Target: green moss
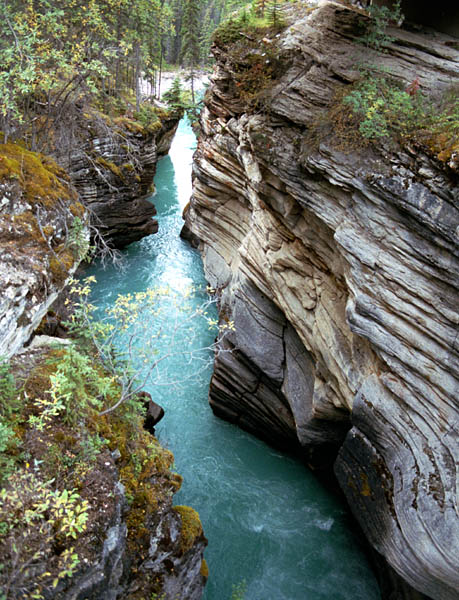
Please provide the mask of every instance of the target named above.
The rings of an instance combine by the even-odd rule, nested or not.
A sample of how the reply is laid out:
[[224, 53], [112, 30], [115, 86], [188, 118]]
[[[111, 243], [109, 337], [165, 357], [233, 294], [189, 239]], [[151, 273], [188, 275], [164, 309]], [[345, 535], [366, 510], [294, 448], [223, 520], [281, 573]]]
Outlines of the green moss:
[[126, 116], [120, 116], [113, 120], [114, 124], [133, 133], [144, 133], [145, 129], [143, 125], [131, 118]]
[[205, 559], [203, 557], [201, 564], [200, 573], [203, 577], [207, 579], [209, 576], [209, 570], [208, 565]]
[[175, 506], [174, 510], [180, 515], [182, 524], [180, 544], [181, 553], [183, 554], [192, 548], [197, 537], [202, 535], [203, 533], [202, 525], [198, 513], [192, 507], [182, 505], [180, 506]]
[[49, 352], [46, 358], [38, 363], [30, 372], [24, 384], [24, 390], [26, 397], [32, 399], [42, 397], [50, 387], [50, 376], [54, 374], [57, 367], [56, 360], [62, 356], [62, 350], [54, 350]]
[[82, 218], [85, 214], [86, 210], [84, 206], [81, 202], [73, 202], [69, 207], [70, 212], [72, 213], [74, 217], [78, 217]]
[[75, 263], [75, 257], [71, 250], [63, 245], [57, 247], [56, 255], [51, 258], [49, 262], [49, 267], [53, 276], [53, 280], [59, 285], [61, 285], [65, 282], [69, 275], [69, 273]]
[[95, 160], [96, 163], [105, 168], [109, 170], [116, 176], [121, 179], [123, 179], [123, 175], [120, 168], [112, 162], [107, 160], [102, 157], [97, 157]]
[[158, 120], [159, 121], [154, 122], [146, 126], [147, 131], [151, 132], [152, 133], [159, 131], [162, 127], [162, 123]]
[[125, 487], [127, 496], [130, 501], [130, 508], [126, 520], [128, 527], [128, 546], [132, 552], [141, 555], [147, 552], [149, 541], [149, 533], [147, 529], [148, 520], [170, 493], [175, 493], [181, 486], [181, 477], [170, 470], [174, 460], [173, 454], [161, 446], [158, 441], [143, 428], [143, 416], [138, 413], [126, 419], [121, 415], [110, 414], [96, 420], [93, 424], [97, 429], [98, 433], [108, 440], [110, 450], [119, 449], [121, 456], [119, 463], [121, 481]]
[[0, 144], [0, 179], [14, 179], [18, 180], [25, 194], [26, 199], [31, 203], [39, 201], [46, 207], [54, 206], [57, 201], [72, 198], [74, 194], [69, 187], [67, 174], [50, 158], [38, 153], [31, 152], [14, 143]]

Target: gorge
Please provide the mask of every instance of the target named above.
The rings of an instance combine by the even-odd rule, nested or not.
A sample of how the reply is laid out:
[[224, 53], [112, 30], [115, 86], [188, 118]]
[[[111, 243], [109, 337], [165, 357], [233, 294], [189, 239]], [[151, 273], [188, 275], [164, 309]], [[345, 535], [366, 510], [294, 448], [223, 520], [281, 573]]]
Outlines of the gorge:
[[217, 357], [209, 394], [213, 412], [281, 448], [296, 451], [316, 469], [335, 463], [335, 471], [349, 504], [371, 544], [410, 586], [431, 598], [454, 600], [458, 590], [457, 439], [458, 400], [457, 230], [457, 146], [445, 151], [420, 145], [363, 144], [347, 137], [337, 100], [361, 77], [358, 66], [372, 61], [406, 86], [416, 79], [427, 94], [457, 85], [458, 57], [455, 38], [409, 29], [388, 29], [392, 41], [380, 52], [356, 43], [361, 16], [357, 10], [328, 2], [294, 17], [282, 32], [270, 35], [240, 34], [237, 29], [222, 31], [212, 48], [217, 62], [201, 119], [202, 132], [195, 158], [193, 198], [186, 216], [186, 234], [202, 252], [206, 277], [221, 294], [220, 318], [234, 320], [235, 331], [221, 343], [234, 351]]
[[[223, 600], [229, 596], [261, 599], [456, 600], [459, 587], [457, 489], [459, 367], [458, 352], [458, 199], [457, 90], [459, 54], [458, 39], [397, 18], [375, 28], [366, 10], [338, 2], [275, 3], [270, 22], [253, 26], [244, 9], [215, 31], [212, 50], [216, 63], [200, 117], [198, 145], [194, 156], [192, 198], [184, 210], [183, 242], [176, 237], [182, 224], [170, 158], [158, 164], [157, 196], [150, 197], [158, 159], [168, 152], [183, 107], [169, 109], [155, 102], [134, 112], [131, 99], [120, 108], [102, 83], [104, 100], [114, 103], [106, 114], [78, 98], [49, 140], [54, 159], [28, 150], [26, 141], [10, 142], [7, 135], [22, 123], [10, 121], [0, 151], [0, 357], [0, 410], [0, 554], [6, 567], [0, 570], [0, 586], [6, 599], [41, 598], [117, 600]], [[89, 292], [84, 279], [95, 272], [94, 310], [113, 307], [120, 291], [136, 301], [151, 284], [183, 291], [185, 283], [211, 284], [221, 329], [208, 393], [213, 415], [205, 404], [206, 384], [188, 384], [188, 374], [199, 368], [173, 364], [184, 389], [147, 384], [143, 393], [121, 401], [128, 370], [109, 368], [120, 347], [100, 353], [72, 323]], [[96, 265], [72, 279], [91, 246], [102, 239], [115, 248], [126, 248], [127, 271]], [[343, 507], [323, 490], [304, 464], [326, 481], [338, 485], [370, 546], [361, 548]], [[172, 154], [180, 178], [187, 176], [193, 138], [189, 127], [180, 123]], [[144, 412], [151, 399], [165, 405], [167, 418], [154, 427], [161, 444], [145, 429]], [[206, 328], [188, 332], [207, 350], [207, 365], [215, 334]], [[150, 344], [159, 314], [142, 323]], [[380, 593], [366, 559], [376, 565]], [[43, 119], [41, 96], [37, 94], [37, 120]], [[188, 184], [178, 194], [183, 207], [187, 201]]]
[[[233, 588], [242, 587], [247, 600], [261, 597], [292, 600], [306, 595], [317, 600], [337, 599], [350, 600], [360, 597], [377, 600], [379, 596], [377, 585], [348, 515], [336, 499], [322, 487], [300, 462], [272, 449], [244, 432], [214, 417], [206, 402], [211, 368], [210, 362], [202, 377], [189, 377], [183, 385], [158, 385], [150, 382], [145, 388], [165, 410], [165, 416], [156, 427], [157, 438], [175, 455], [175, 466], [184, 479], [181, 490], [173, 500], [190, 504], [198, 511], [209, 542], [205, 552], [210, 574], [202, 597], [208, 600], [231, 599]], [[191, 158], [196, 141], [189, 124], [182, 120], [168, 156], [159, 163], [155, 179], [156, 193], [152, 198], [158, 211], [159, 232], [132, 245], [126, 251], [126, 271], [94, 265], [89, 271], [98, 281], [93, 287], [92, 301], [102, 309], [113, 304], [118, 294], [136, 293], [149, 287], [169, 285], [178, 290], [187, 290], [191, 283], [198, 291], [194, 300], [198, 307], [206, 295], [200, 256], [178, 237], [183, 222], [181, 214], [191, 191]], [[205, 321], [195, 321], [193, 327], [197, 335], [191, 340], [187, 328], [180, 333], [179, 345], [185, 347], [207, 348], [215, 335]], [[186, 356], [167, 361], [167, 370], [159, 377], [159, 381], [182, 380], [189, 369]], [[185, 316], [170, 305], [168, 296], [158, 303], [164, 311], [166, 330], [172, 335], [174, 324]], [[145, 325], [142, 335], [149, 337], [157, 330], [158, 314]], [[167, 353], [168, 339], [156, 343], [159, 355]]]

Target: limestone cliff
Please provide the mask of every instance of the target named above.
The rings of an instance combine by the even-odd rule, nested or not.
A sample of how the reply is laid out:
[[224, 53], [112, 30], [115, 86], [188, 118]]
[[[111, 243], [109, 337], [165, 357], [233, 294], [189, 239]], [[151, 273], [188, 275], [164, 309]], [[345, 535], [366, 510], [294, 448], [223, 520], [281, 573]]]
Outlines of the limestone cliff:
[[338, 131], [347, 117], [339, 107], [346, 90], [361, 77], [357, 66], [372, 63], [390, 70], [392, 78], [405, 87], [416, 80], [426, 94], [440, 94], [458, 81], [457, 39], [413, 28], [389, 29], [392, 40], [382, 53], [357, 43], [363, 12], [325, 1], [321, 6], [283, 14], [289, 25], [281, 32], [238, 34], [237, 26], [218, 37], [213, 49], [217, 63], [201, 120], [202, 132], [195, 157], [193, 197], [186, 218], [186, 235], [199, 241], [208, 280], [220, 295], [221, 318], [234, 320], [235, 330], [222, 344], [233, 351], [217, 357], [209, 398], [214, 412], [277, 445], [297, 450], [314, 466], [336, 457], [335, 472], [353, 511], [371, 544], [410, 585], [433, 599], [454, 600], [459, 586], [459, 527], [456, 496], [459, 377], [457, 291], [459, 284], [457, 246], [459, 228], [457, 148], [389, 141], [367, 144]]
[[129, 244], [157, 231], [157, 221], [152, 218], [156, 213], [154, 205], [146, 199], [151, 190], [158, 160], [162, 156], [167, 154], [178, 124], [178, 116], [170, 116], [162, 109], [157, 108], [156, 120], [146, 127], [131, 117], [110, 118], [93, 110], [80, 114], [80, 139], [64, 154], [58, 152], [58, 160], [66, 167], [83, 203], [94, 215], [94, 225], [108, 242], [117, 248], [121, 248]]
[[85, 211], [74, 189], [70, 186], [67, 174], [50, 159], [23, 149], [15, 144], [2, 144], [0, 150], [0, 356], [11, 356], [25, 344], [63, 288], [66, 281], [76, 269], [88, 245], [87, 232], [85, 228]]
[[157, 222], [152, 218], [157, 210], [146, 198], [152, 186], [158, 159], [168, 151], [178, 124], [178, 116], [170, 116], [162, 109], [156, 109], [153, 125], [143, 126], [132, 118], [122, 117], [112, 119], [94, 110], [84, 114], [80, 107], [78, 127], [71, 146], [54, 150], [55, 161], [44, 155], [28, 151], [13, 143], [0, 144], [0, 222], [2, 257], [0, 263], [0, 355], [12, 355], [26, 343], [64, 286], [65, 282], [75, 270], [89, 246], [89, 222], [93, 233], [96, 229], [112, 247], [121, 247], [157, 231]]

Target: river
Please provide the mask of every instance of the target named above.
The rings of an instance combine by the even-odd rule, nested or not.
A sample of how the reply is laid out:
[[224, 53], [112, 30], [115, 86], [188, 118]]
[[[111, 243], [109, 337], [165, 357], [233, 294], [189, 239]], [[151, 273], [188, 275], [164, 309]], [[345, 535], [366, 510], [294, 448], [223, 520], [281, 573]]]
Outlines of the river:
[[[182, 488], [175, 498], [176, 504], [188, 504], [198, 509], [209, 544], [205, 554], [211, 572], [203, 600], [230, 600], [235, 586], [245, 587], [244, 600], [378, 600], [380, 596], [377, 584], [363, 551], [356, 542], [348, 512], [298, 461], [277, 451], [235, 427], [214, 417], [207, 403], [207, 392], [211, 370], [209, 366], [203, 377], [195, 378], [181, 389], [171, 386], [145, 386], [154, 399], [166, 409], [166, 415], [156, 429], [160, 442], [174, 452], [177, 471], [185, 478]], [[169, 155], [159, 162], [155, 181], [157, 192], [153, 199], [158, 211], [159, 232], [129, 246], [125, 251], [126, 269], [122, 271], [109, 267], [104, 270], [98, 265], [92, 266], [89, 273], [97, 277], [91, 300], [102, 309], [112, 304], [118, 295], [166, 284], [181, 291], [191, 284], [206, 287], [199, 254], [179, 238], [182, 208], [188, 201], [191, 190], [191, 159], [196, 142], [189, 124], [182, 119]], [[199, 331], [194, 331], [198, 345], [210, 345], [215, 334], [203, 322]], [[175, 362], [171, 367], [180, 377], [191, 368]], [[145, 323], [145, 335], [150, 336], [151, 328]], [[172, 323], [179, 316], [179, 312], [169, 316]]]

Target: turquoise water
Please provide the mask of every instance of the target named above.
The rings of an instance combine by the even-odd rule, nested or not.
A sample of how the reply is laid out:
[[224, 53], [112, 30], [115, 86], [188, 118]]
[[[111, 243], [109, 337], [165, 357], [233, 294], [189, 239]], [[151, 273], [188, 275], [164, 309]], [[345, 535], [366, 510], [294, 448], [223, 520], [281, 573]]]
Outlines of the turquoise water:
[[[233, 586], [245, 582], [245, 600], [378, 600], [380, 596], [376, 582], [365, 558], [354, 537], [347, 512], [315, 479], [299, 462], [274, 450], [237, 428], [214, 417], [207, 403], [207, 391], [211, 370], [209, 365], [204, 373], [186, 382], [181, 388], [171, 385], [151, 385], [146, 387], [156, 401], [166, 409], [166, 416], [157, 427], [158, 439], [174, 452], [177, 471], [185, 477], [182, 489], [175, 497], [176, 504], [189, 504], [199, 511], [209, 543], [205, 555], [211, 571], [204, 595], [205, 600], [231, 600]], [[160, 161], [155, 181], [157, 189], [154, 201], [158, 211], [159, 233], [133, 244], [124, 252], [127, 266], [124, 271], [91, 267], [91, 274], [95, 274], [98, 282], [94, 289], [93, 301], [102, 308], [112, 305], [117, 295], [166, 284], [179, 291], [191, 285], [206, 286], [199, 254], [178, 237], [182, 225], [181, 212], [190, 195], [191, 158], [195, 140], [189, 125], [182, 120], [169, 156]], [[210, 345], [215, 335], [202, 320], [200, 327], [184, 333], [177, 344], [187, 348], [191, 337], [199, 348]], [[202, 361], [191, 365], [175, 360], [160, 378], [181, 378], [201, 371]], [[169, 323], [174, 323], [184, 315], [180, 309], [167, 305]], [[145, 322], [144, 335], [148, 338], [158, 325], [153, 316], [150, 323]], [[198, 293], [197, 303], [207, 298], [205, 294]]]

